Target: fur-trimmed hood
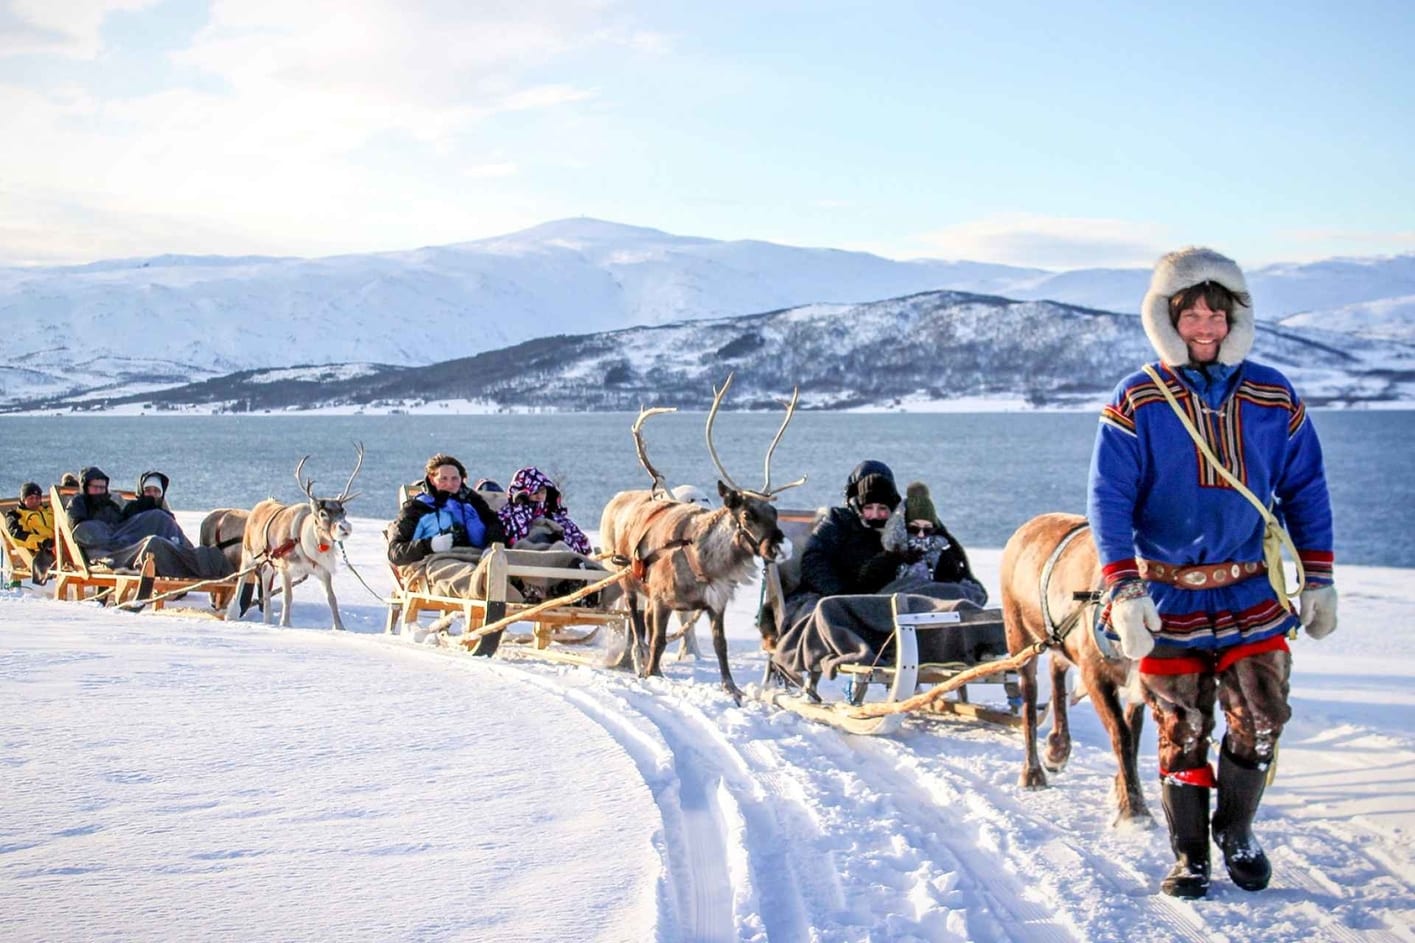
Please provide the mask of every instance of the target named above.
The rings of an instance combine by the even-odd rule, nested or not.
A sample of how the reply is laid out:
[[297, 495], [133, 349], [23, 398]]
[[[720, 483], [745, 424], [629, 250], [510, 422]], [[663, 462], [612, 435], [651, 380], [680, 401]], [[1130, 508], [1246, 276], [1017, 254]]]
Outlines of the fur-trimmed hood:
[[[1216, 282], [1236, 294], [1248, 294], [1246, 280], [1236, 262], [1206, 247], [1187, 247], [1162, 256], [1156, 264], [1150, 286], [1141, 306], [1142, 323], [1148, 338], [1163, 362], [1171, 366], [1183, 366], [1189, 362], [1188, 349], [1170, 320], [1169, 299], [1178, 292], [1206, 281]], [[1236, 304], [1232, 313], [1229, 333], [1220, 345], [1217, 358], [1220, 363], [1232, 366], [1244, 360], [1252, 348], [1255, 335], [1254, 315], [1251, 306]]]

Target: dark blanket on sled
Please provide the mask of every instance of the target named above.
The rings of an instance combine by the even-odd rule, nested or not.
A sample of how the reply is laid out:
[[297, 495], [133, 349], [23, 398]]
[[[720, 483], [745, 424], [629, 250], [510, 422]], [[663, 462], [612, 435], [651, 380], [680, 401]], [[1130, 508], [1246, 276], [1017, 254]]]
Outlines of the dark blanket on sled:
[[161, 537], [153, 536], [131, 545], [114, 550], [98, 560], [117, 572], [138, 572], [142, 567], [146, 557], [151, 556], [154, 560], [156, 576], [179, 579], [219, 579], [233, 574], [236, 569], [221, 550], [213, 547], [183, 546]]
[[[855, 595], [818, 598], [814, 604], [797, 610], [799, 615], [780, 639], [771, 659], [792, 678], [803, 679], [817, 673], [832, 679], [842, 664], [893, 664], [891, 595]], [[1008, 654], [1001, 620], [918, 629], [919, 663], [960, 663], [971, 665], [985, 658]], [[899, 613], [942, 611], [981, 612], [981, 607], [967, 599], [944, 599], [902, 592], [897, 595]]]

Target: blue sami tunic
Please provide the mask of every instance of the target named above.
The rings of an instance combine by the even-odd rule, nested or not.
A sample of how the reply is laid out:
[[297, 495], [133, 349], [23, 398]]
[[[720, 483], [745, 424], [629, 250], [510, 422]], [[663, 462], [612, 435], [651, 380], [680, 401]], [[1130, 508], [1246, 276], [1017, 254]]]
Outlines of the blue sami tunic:
[[[1150, 376], [1138, 371], [1122, 380], [1102, 413], [1091, 465], [1087, 511], [1108, 585], [1139, 577], [1136, 557], [1176, 565], [1262, 561], [1264, 524], [1256, 508], [1211, 468]], [[1286, 377], [1273, 368], [1246, 360], [1234, 367], [1211, 366], [1206, 372], [1155, 365], [1191, 421], [1224, 466], [1279, 514], [1292, 536], [1310, 584], [1332, 582], [1332, 518], [1320, 443], [1304, 407]], [[1252, 578], [1222, 587], [1191, 590], [1153, 581], [1146, 584], [1164, 623], [1156, 644], [1210, 650], [1259, 641], [1287, 632], [1297, 624], [1261, 571]]]

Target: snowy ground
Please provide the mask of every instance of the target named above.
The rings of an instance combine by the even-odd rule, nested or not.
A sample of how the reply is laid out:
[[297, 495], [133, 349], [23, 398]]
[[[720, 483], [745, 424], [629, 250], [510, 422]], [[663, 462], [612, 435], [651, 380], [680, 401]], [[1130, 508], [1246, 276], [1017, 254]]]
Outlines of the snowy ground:
[[[515, 658], [477, 659], [383, 634], [384, 607], [345, 570], [336, 583], [350, 632], [329, 633], [322, 594], [310, 583], [295, 591], [294, 630], [56, 603], [27, 590], [0, 600], [0, 940], [178, 939], [649, 940], [1298, 941], [1415, 940], [1415, 733], [1415, 572], [1341, 567], [1341, 629], [1327, 641], [1295, 643], [1294, 719], [1283, 741], [1280, 773], [1259, 815], [1259, 833], [1276, 865], [1272, 888], [1248, 895], [1219, 873], [1208, 900], [1181, 903], [1156, 892], [1169, 858], [1164, 828], [1115, 830], [1106, 793], [1115, 768], [1098, 721], [1085, 704], [1074, 711], [1078, 745], [1068, 769], [1040, 793], [1018, 788], [1018, 733], [965, 720], [910, 724], [895, 738], [854, 738], [751, 701], [737, 708], [718, 690], [713, 658], [668, 665], [666, 679], [643, 682], [622, 673]], [[752, 692], [764, 664], [751, 623], [756, 587], [742, 590], [729, 617], [734, 674]], [[390, 588], [377, 521], [359, 519], [348, 550], [356, 568], [380, 593]], [[1158, 813], [1152, 729], [1141, 757], [1148, 797]], [[995, 589], [998, 551], [980, 550], [974, 562]], [[178, 515], [193, 534], [200, 514]]]

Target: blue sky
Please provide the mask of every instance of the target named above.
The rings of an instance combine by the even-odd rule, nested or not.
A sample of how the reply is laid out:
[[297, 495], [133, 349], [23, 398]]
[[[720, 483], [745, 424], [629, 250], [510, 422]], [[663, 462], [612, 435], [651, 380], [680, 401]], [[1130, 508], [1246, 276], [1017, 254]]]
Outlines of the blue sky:
[[399, 249], [477, 239], [580, 214], [691, 235], [867, 250], [894, 258], [937, 257], [1059, 268], [1148, 265], [1162, 251], [1195, 241], [1211, 244], [1247, 264], [1415, 251], [1415, 55], [1415, 5], [1408, 2], [1064, 3], [637, 2], [540, 0], [0, 0], [0, 265], [69, 262], [170, 252], [313, 255]]

